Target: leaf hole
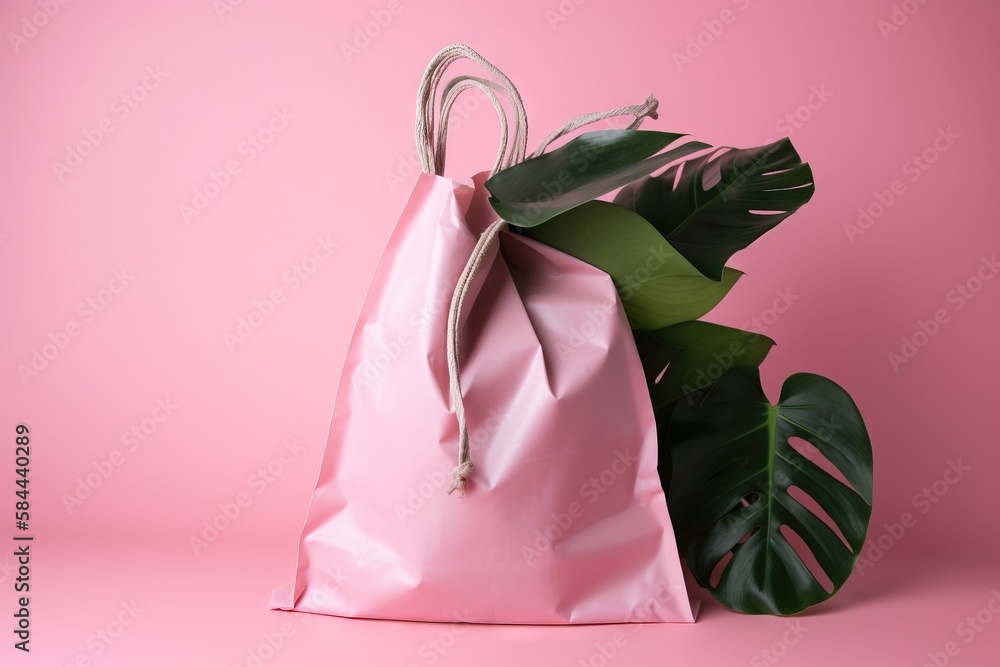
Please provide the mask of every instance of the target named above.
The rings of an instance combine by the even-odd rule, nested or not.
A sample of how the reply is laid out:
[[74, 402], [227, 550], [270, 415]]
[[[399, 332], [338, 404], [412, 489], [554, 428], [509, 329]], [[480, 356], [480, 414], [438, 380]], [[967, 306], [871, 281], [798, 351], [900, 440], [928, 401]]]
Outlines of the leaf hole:
[[817, 466], [825, 472], [829, 474], [849, 488], [856, 492], [853, 486], [836, 466], [824, 455], [820, 449], [810, 442], [802, 438], [796, 437], [791, 437], [788, 441], [789, 445], [800, 455]]
[[659, 384], [659, 383], [667, 371], [669, 367], [669, 362], [660, 372], [656, 377], [654, 381], [654, 384]]
[[760, 528], [759, 526], [755, 526], [739, 540], [737, 544], [741, 545], [747, 542], [751, 537], [758, 532]]
[[716, 159], [729, 150], [723, 149], [712, 154], [703, 168], [702, 181], [702, 187], [704, 191], [709, 191], [721, 182], [722, 178], [721, 172], [722, 168], [722, 162]]
[[768, 216], [771, 215], [778, 215], [786, 213], [788, 211], [780, 210], [749, 210], [748, 213], [752, 215]]
[[730, 147], [720, 147], [711, 154], [707, 161], [709, 163], [714, 161], [726, 154], [732, 150]]
[[853, 551], [849, 543], [834, 520], [818, 502], [811, 496], [799, 487], [794, 485], [787, 488], [789, 496], [824, 522], [840, 539], [848, 550]]
[[678, 165], [675, 172], [675, 176], [674, 181], [672, 186], [672, 190], [676, 191], [678, 187], [682, 177], [686, 163], [682, 162], [682, 163]]
[[833, 592], [834, 586], [832, 581], [821, 567], [810, 549], [803, 539], [790, 527], [786, 525], [782, 525], [779, 529], [783, 537], [787, 540], [808, 570], [828, 594]]
[[725, 569], [733, 557], [733, 552], [731, 551], [725, 554], [714, 567], [709, 578], [709, 583], [712, 588], [717, 586]]
[[815, 184], [812, 181], [802, 184], [785, 187], [779, 187], [767, 188], [762, 191], [766, 192], [777, 192], [790, 191], [812, 187]]

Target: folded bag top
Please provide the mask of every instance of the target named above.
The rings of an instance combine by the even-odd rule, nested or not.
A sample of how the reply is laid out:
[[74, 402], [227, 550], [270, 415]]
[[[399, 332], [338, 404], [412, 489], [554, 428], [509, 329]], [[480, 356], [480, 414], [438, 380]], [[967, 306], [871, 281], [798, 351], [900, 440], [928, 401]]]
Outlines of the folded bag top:
[[[464, 183], [444, 177], [447, 119], [456, 98], [466, 90], [480, 89], [499, 111], [502, 138], [491, 174], [526, 159], [527, 120], [519, 94], [507, 77], [466, 45], [452, 45], [441, 51], [429, 64], [418, 93], [416, 134], [423, 167], [378, 264], [355, 327], [339, 381], [324, 458], [299, 543], [294, 579], [272, 593], [271, 608], [352, 617], [450, 622], [549, 624], [694, 621], [658, 471], [656, 430], [647, 387], [625, 314], [611, 278], [595, 267], [508, 229], [489, 206], [485, 171]], [[550, 135], [535, 154], [560, 135], [608, 115], [636, 115], [633, 127], [655, 111], [655, 99], [643, 104], [577, 118]], [[435, 105], [446, 68], [463, 58], [481, 65], [491, 77], [458, 76], [443, 86], [435, 131]], [[509, 128], [501, 98], [513, 108], [514, 126]]]

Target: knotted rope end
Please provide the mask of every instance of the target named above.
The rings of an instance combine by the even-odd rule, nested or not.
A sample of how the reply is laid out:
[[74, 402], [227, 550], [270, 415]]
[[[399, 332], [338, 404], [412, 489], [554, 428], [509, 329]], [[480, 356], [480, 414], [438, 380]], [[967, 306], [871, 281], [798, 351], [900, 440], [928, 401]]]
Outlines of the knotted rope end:
[[658, 119], [658, 101], [654, 94], [650, 94], [645, 103], [647, 110], [644, 115], [654, 120]]
[[473, 468], [471, 461], [466, 461], [456, 466], [453, 471], [453, 481], [451, 486], [448, 491], [449, 495], [458, 490], [463, 497], [468, 485], [468, 480], [471, 475]]

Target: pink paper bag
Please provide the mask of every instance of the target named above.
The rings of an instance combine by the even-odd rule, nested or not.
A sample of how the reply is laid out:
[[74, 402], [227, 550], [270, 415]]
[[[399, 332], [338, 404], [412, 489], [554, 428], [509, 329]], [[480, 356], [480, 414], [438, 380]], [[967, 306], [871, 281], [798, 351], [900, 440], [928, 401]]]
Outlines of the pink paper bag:
[[[495, 221], [482, 174], [465, 183], [422, 172], [391, 235], [362, 306], [339, 381], [324, 459], [300, 540], [294, 579], [272, 593], [271, 608], [354, 617], [452, 622], [551, 624], [694, 620], [658, 473], [656, 431], [647, 388], [627, 321], [611, 278], [599, 269], [507, 229], [500, 232], [465, 297], [460, 320], [460, 376], [473, 467], [464, 493], [449, 494], [458, 457], [459, 428], [449, 387], [447, 340], [449, 308], [458, 282], [480, 234]], [[500, 91], [519, 104], [505, 76]], [[461, 50], [458, 55], [481, 61], [477, 53]], [[524, 131], [514, 134], [523, 156]], [[438, 56], [431, 69], [451, 62]]]

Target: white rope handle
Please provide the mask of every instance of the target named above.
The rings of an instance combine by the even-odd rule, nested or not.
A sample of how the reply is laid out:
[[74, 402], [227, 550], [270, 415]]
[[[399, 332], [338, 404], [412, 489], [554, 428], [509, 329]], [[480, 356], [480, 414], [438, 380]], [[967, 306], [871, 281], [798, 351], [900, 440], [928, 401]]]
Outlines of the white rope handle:
[[459, 462], [453, 471], [453, 480], [448, 492], [449, 494], [457, 490], [464, 493], [473, 469], [464, 404], [460, 380], [459, 351], [459, 321], [466, 296], [472, 283], [481, 270], [484, 259], [501, 230], [507, 223], [499, 218], [481, 234], [457, 283], [449, 309], [447, 336], [447, 354], [451, 397], [454, 405], [459, 429]]
[[[503, 92], [502, 88], [493, 82], [476, 77], [468, 76], [461, 76], [449, 81], [442, 94], [439, 125], [437, 136], [437, 146], [434, 153], [435, 174], [441, 175], [444, 171], [446, 158], [446, 146], [448, 134], [448, 126], [452, 106], [462, 92], [471, 88], [476, 88], [483, 91], [488, 97], [497, 112], [501, 125], [501, 136], [497, 156], [490, 174], [493, 175], [503, 167], [503, 160], [507, 152], [508, 126], [506, 113], [493, 89], [498, 89]], [[515, 140], [526, 144], [526, 137], [522, 140], [523, 133], [516, 133]]]
[[[464, 58], [471, 60], [482, 67], [497, 80], [496, 89], [504, 93], [512, 105], [515, 116], [515, 143], [507, 158], [506, 166], [510, 166], [523, 160], [526, 148], [527, 136], [527, 118], [520, 95], [508, 77], [492, 64], [471, 48], [462, 44], [453, 44], [441, 50], [429, 63], [422, 78], [417, 97], [415, 132], [418, 151], [421, 158], [423, 170], [428, 173], [436, 173], [434, 130], [434, 107], [437, 90], [447, 68], [456, 61]], [[471, 76], [463, 78], [471, 80]], [[438, 133], [443, 130], [439, 126]], [[444, 145], [439, 139], [438, 144]]]
[[636, 118], [626, 129], [630, 130], [638, 128], [646, 117], [657, 119], [658, 100], [651, 94], [644, 103], [635, 105], [626, 106], [602, 112], [583, 114], [571, 120], [550, 134], [529, 157], [534, 158], [540, 156], [551, 143], [566, 134], [587, 125], [609, 118], [628, 115], [632, 115]]

